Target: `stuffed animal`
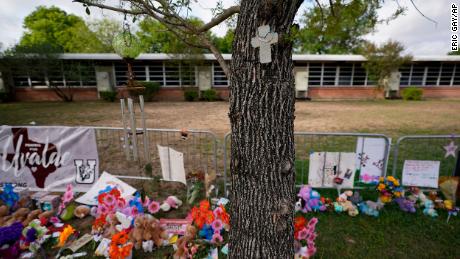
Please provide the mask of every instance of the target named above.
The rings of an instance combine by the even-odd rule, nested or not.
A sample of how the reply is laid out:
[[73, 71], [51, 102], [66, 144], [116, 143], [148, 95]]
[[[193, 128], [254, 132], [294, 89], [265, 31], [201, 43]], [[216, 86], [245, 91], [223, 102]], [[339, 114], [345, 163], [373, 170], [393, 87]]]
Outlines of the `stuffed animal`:
[[56, 212], [55, 210], [49, 210], [44, 212], [40, 214], [39, 214], [38, 218], [40, 219], [44, 218], [42, 219], [47, 219], [48, 221], [51, 217], [55, 216]]
[[162, 228], [158, 219], [152, 218], [145, 221], [144, 233], [143, 236], [144, 240], [152, 240], [157, 247], [163, 246], [162, 245], [164, 240], [167, 240], [168, 237], [163, 227]]
[[318, 192], [313, 190], [310, 185], [303, 185], [298, 194], [299, 199], [300, 198], [297, 202], [297, 207], [299, 207], [299, 203], [301, 208], [300, 210], [305, 213], [313, 211], [324, 211], [327, 209], [326, 208], [319, 198], [321, 198]]
[[103, 237], [106, 238], [110, 239], [113, 235], [117, 233], [118, 231], [116, 227], [119, 223], [115, 214], [110, 214], [106, 216], [106, 223], [104, 227], [105, 231], [104, 229]]
[[9, 210], [8, 206], [4, 205], [3, 205], [1, 206], [0, 207], [0, 217], [3, 217], [8, 215], [9, 214]]
[[[427, 199], [424, 193], [417, 187], [409, 187], [408, 191], [410, 194], [409, 196], [408, 194], [408, 198], [416, 203], [414, 204], [420, 207], [420, 206], [424, 206], [425, 202]], [[421, 202], [418, 204], [416, 204], [417, 201]]]
[[182, 205], [182, 201], [175, 196], [169, 196], [162, 204], [160, 207], [163, 211], [167, 212], [168, 211], [172, 208], [176, 209]]
[[382, 209], [384, 205], [379, 199], [377, 202], [376, 202], [368, 200], [368, 201], [365, 202], [368, 207], [374, 210], [377, 210], [378, 211]]
[[327, 211], [331, 212], [334, 211], [334, 205], [331, 199], [329, 198], [327, 198], [321, 197], [321, 201], [324, 206], [325, 206]]
[[379, 216], [379, 211], [368, 206], [366, 202], [362, 202], [358, 204], [358, 209], [359, 207], [360, 212], [366, 215], [377, 217]]
[[399, 198], [395, 198], [394, 200], [398, 205], [400, 209], [401, 210], [405, 212], [414, 213], [416, 212], [415, 206], [415, 202], [411, 200], [407, 199], [403, 197], [397, 197]]
[[76, 207], [74, 211], [74, 216], [81, 219], [87, 216], [90, 212], [90, 207], [86, 205], [80, 205]]
[[338, 213], [344, 212], [343, 211], [343, 206], [338, 203], [339, 202], [335, 202], [333, 203], [334, 209], [334, 211]]
[[428, 195], [428, 198], [433, 201], [436, 210], [437, 209], [445, 209], [445, 206], [443, 201], [438, 195], [436, 191], [430, 191]]
[[348, 201], [342, 203], [343, 210], [348, 212], [348, 215], [353, 217], [358, 215], [359, 214], [359, 210], [358, 209], [352, 202]]
[[188, 251], [188, 243], [195, 238], [196, 235], [198, 231], [195, 227], [191, 225], [187, 225], [186, 228], [185, 235], [180, 238], [176, 241], [177, 250], [176, 251], [173, 258], [176, 259], [190, 258], [190, 255]]
[[140, 249], [142, 246], [143, 237], [145, 225], [145, 218], [143, 215], [139, 215], [135, 218], [134, 222], [134, 226], [132, 230], [129, 235], [130, 240], [133, 242], [135, 249]]
[[363, 200], [361, 195], [360, 195], [359, 191], [355, 191], [352, 196], [349, 196], [348, 199], [350, 201], [355, 205], [357, 205], [363, 201], [361, 200]]
[[23, 221], [22, 222], [23, 226], [28, 226], [31, 221], [38, 218], [39, 216], [42, 212], [40, 209], [38, 209], [31, 211], [27, 216], [27, 218]]
[[348, 200], [348, 198], [352, 196], [353, 194], [353, 192], [349, 190], [347, 191], [346, 191], [339, 195], [339, 197], [337, 199], [338, 202], [344, 202]]
[[433, 217], [437, 217], [438, 215], [438, 214], [434, 208], [434, 206], [433, 201], [432, 201], [428, 199], [424, 202], [425, 209], [423, 211], [424, 214]]
[[19, 221], [21, 222], [25, 220], [30, 211], [30, 209], [26, 208], [20, 208], [14, 212], [11, 216], [7, 222], [6, 220], [5, 226], [9, 226], [15, 222]]

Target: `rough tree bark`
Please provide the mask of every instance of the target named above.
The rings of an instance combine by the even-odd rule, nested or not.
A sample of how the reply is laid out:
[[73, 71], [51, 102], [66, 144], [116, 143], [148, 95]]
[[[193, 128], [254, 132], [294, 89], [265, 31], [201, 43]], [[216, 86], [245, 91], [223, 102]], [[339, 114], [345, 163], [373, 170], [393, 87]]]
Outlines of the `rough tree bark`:
[[[294, 17], [302, 1], [298, 0], [263, 0], [242, 0], [233, 45], [230, 82], [230, 110], [229, 114], [232, 132], [231, 161], [232, 184], [231, 207], [230, 258], [294, 258], [294, 231], [293, 226], [295, 186], [294, 157], [294, 109], [295, 97], [292, 55], [292, 42], [288, 39]], [[251, 38], [256, 35], [257, 28], [262, 25], [270, 25], [271, 31], [277, 32], [279, 36], [278, 44], [272, 45], [272, 63], [264, 64], [259, 63], [259, 49], [251, 48]]]

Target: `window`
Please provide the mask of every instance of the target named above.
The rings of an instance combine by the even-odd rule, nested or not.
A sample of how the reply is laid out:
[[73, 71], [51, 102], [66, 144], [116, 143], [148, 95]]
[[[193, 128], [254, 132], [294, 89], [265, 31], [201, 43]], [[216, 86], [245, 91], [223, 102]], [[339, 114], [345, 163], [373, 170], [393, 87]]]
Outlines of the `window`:
[[309, 85], [316, 86], [320, 86], [321, 84], [322, 66], [322, 64], [320, 63], [310, 63], [309, 66], [309, 72], [308, 79]]
[[123, 62], [118, 62], [114, 64], [115, 71], [116, 85], [119, 86], [126, 85], [127, 83], [128, 75], [127, 68], [127, 64]]
[[425, 66], [423, 65], [418, 64], [414, 64], [412, 68], [412, 76], [410, 81], [410, 85], [417, 86], [421, 86], [423, 85], [423, 81], [425, 70]]
[[437, 85], [440, 69], [441, 68], [440, 63], [430, 63], [428, 64], [427, 65], [427, 72], [425, 85], [429, 85], [434, 86], [432, 85]]
[[97, 86], [96, 77], [94, 63], [90, 61], [85, 62], [83, 61], [79, 63], [79, 68], [81, 83], [82, 86]]
[[353, 85], [359, 85], [361, 86], [366, 85], [366, 78], [367, 74], [365, 69], [362, 67], [361, 63], [355, 63], [354, 69], [353, 80]]
[[440, 76], [439, 85], [450, 85], [451, 83], [451, 81], [454, 70], [455, 65], [451, 63], [443, 63], [442, 65], [441, 72]]
[[195, 84], [195, 66], [191, 65], [193, 64], [186, 63], [182, 63], [181, 66], [181, 85], [184, 86], [194, 86]]
[[157, 82], [161, 85], [164, 85], [163, 68], [163, 62], [157, 62], [149, 64], [149, 77], [150, 81]]
[[343, 86], [350, 86], [351, 84], [353, 68], [353, 64], [347, 63], [345, 63], [340, 65], [339, 80], [338, 85]]
[[213, 85], [216, 86], [227, 86], [229, 85], [228, 80], [223, 70], [217, 62], [216, 62], [214, 63], [213, 64]]
[[324, 63], [322, 85], [327, 86], [334, 86], [335, 84], [336, 75], [337, 71], [337, 64], [333, 63]]
[[407, 66], [404, 66], [399, 69], [399, 70], [401, 74], [400, 81], [400, 85], [404, 86], [408, 86], [409, 84], [409, 79], [410, 75], [411, 65]]
[[180, 68], [178, 63], [173, 63], [165, 62], [164, 68], [165, 74], [165, 80], [166, 86], [180, 86]]

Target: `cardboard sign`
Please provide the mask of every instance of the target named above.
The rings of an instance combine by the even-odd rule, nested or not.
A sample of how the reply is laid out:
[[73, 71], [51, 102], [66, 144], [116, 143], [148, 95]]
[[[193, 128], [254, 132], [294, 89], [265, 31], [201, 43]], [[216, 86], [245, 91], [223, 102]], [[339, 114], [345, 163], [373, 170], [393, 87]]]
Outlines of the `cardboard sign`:
[[440, 161], [434, 161], [412, 160], [405, 160], [403, 169], [402, 182], [403, 186], [413, 186], [434, 188], [438, 188], [438, 182], [440, 165]]
[[125, 183], [114, 176], [104, 171], [103, 173], [96, 183], [93, 186], [90, 190], [76, 200], [77, 202], [89, 205], [97, 205], [97, 197], [100, 191], [104, 190], [108, 187], [115, 187], [121, 192], [121, 197], [126, 198], [136, 192], [136, 189]]
[[177, 151], [171, 148], [158, 145], [157, 146], [159, 153], [160, 160], [163, 180], [168, 181], [175, 181], [180, 182], [186, 185], [186, 177], [185, 173], [184, 164], [183, 153]]
[[[314, 152], [310, 154], [309, 173], [308, 183], [313, 187], [330, 187], [353, 188], [354, 182], [356, 153], [334, 152]], [[342, 181], [339, 185], [335, 181], [336, 177], [342, 179]]]
[[386, 144], [385, 140], [383, 138], [379, 138], [359, 137], [357, 141], [356, 152], [357, 155], [356, 160], [356, 167], [360, 172], [359, 176], [359, 180], [364, 183], [376, 183], [379, 181], [379, 177], [384, 175], [385, 150]]
[[95, 134], [94, 129], [77, 127], [22, 127], [0, 126], [0, 187], [6, 183], [12, 183], [19, 187], [41, 190], [65, 191], [65, 186], [69, 183], [74, 184], [74, 190], [78, 192], [88, 191], [98, 178], [98, 169], [99, 161]]
[[166, 219], [162, 218], [161, 220], [160, 218], [160, 223], [164, 228], [166, 232], [166, 233], [176, 235], [184, 235], [186, 231], [186, 226], [192, 223], [192, 219]]

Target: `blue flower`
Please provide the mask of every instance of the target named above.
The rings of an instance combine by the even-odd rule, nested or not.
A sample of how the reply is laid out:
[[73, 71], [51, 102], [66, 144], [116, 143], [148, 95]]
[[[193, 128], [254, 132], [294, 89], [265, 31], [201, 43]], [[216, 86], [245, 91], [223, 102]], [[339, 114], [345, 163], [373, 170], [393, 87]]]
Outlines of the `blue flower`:
[[207, 240], [211, 240], [214, 233], [213, 229], [212, 229], [211, 225], [205, 224], [201, 230], [199, 232], [199, 236]]
[[142, 206], [141, 198], [139, 192], [136, 192], [135, 197], [131, 200], [129, 202], [130, 207], [136, 207], [139, 214], [140, 213], [144, 213], [143, 204]]

